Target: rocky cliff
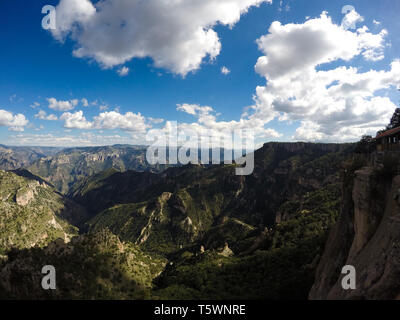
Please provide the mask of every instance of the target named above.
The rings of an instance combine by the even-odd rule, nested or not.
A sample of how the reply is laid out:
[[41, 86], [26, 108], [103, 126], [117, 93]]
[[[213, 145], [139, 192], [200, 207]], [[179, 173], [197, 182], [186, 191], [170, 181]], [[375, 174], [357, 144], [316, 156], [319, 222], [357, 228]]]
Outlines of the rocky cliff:
[[[259, 245], [253, 247], [254, 243], [265, 242], [264, 230], [297, 216], [298, 202], [305, 203], [301, 211], [303, 218], [313, 214], [308, 209], [314, 206], [317, 201], [305, 196], [318, 190], [328, 190], [314, 196], [324, 199], [330, 206], [339, 198], [336, 191], [339, 180], [338, 172], [341, 163], [353, 149], [351, 145], [296, 143], [268, 143], [255, 152], [255, 170], [251, 176], [236, 176], [234, 165], [209, 166], [193, 165], [169, 168], [160, 174], [128, 171], [124, 172], [107, 171], [83, 180], [70, 190], [69, 196], [87, 208], [93, 218], [88, 222], [88, 229], [93, 230], [108, 228], [124, 240], [139, 244], [149, 250], [161, 253], [172, 252], [199, 241], [208, 249], [223, 247], [227, 241], [234, 252], [255, 251]], [[325, 196], [326, 192], [335, 196], [331, 199]], [[325, 211], [318, 215], [320, 219]]]
[[[340, 204], [339, 164], [351, 154], [353, 145], [290, 143], [268, 143], [255, 152], [255, 170], [251, 176], [235, 176], [235, 164], [206, 166], [191, 164], [179, 167], [171, 167], [161, 173], [107, 170], [78, 181], [69, 188], [69, 200], [56, 191], [49, 183], [27, 171], [5, 173], [0, 189], [4, 207], [11, 210], [6, 214], [0, 214], [0, 236], [7, 244], [0, 267], [0, 299], [3, 286], [5, 297], [32, 298], [144, 298], [150, 295], [158, 299], [306, 299], [313, 283], [315, 271], [326, 240], [327, 233], [338, 217]], [[60, 279], [60, 294], [46, 296], [38, 286], [42, 263], [55, 265]], [[100, 154], [105, 150], [100, 148], [89, 154], [76, 153], [71, 158], [83, 156], [82, 166], [74, 167], [73, 173], [85, 175], [102, 167]], [[84, 235], [67, 238], [54, 227], [62, 224], [64, 219], [78, 227]], [[60, 154], [53, 158], [56, 172], [69, 171], [74, 165]], [[87, 210], [81, 214], [76, 210], [68, 210], [67, 203], [78, 203]], [[108, 250], [110, 242], [117, 250]], [[126, 246], [135, 249], [136, 254], [125, 248]], [[36, 242], [37, 236], [44, 242]]]
[[57, 152], [61, 150], [61, 148], [43, 147], [12, 147], [0, 145], [0, 169], [5, 170], [13, 170], [28, 166], [34, 162], [42, 158], [53, 155]]
[[75, 235], [79, 231], [69, 223], [77, 222], [86, 216], [86, 212], [84, 208], [67, 199], [54, 190], [52, 186], [48, 184], [41, 179], [28, 174], [24, 171], [7, 172], [0, 170], [0, 255], [5, 253], [8, 249], [19, 249], [44, 246], [58, 238], [60, 238], [67, 242]]
[[93, 147], [88, 147], [65, 149], [55, 155], [40, 159], [31, 164], [27, 169], [34, 174], [40, 176], [54, 185], [57, 190], [63, 193], [67, 193], [73, 185], [77, 184], [82, 179], [106, 170], [113, 169], [123, 172], [127, 170], [144, 171], [153, 171], [157, 172], [162, 171], [166, 167], [157, 165], [153, 166], [146, 161], [146, 153], [147, 147], [141, 146], [115, 145], [116, 146]]
[[[393, 299], [400, 298], [400, 177], [395, 166], [387, 164], [377, 166], [364, 167], [352, 173], [345, 170], [343, 180], [343, 198], [340, 219], [333, 228], [328, 239], [324, 253], [317, 269], [315, 281], [309, 295], [309, 299]], [[344, 265], [351, 265], [355, 267], [356, 273], [356, 289], [343, 290], [341, 283], [343, 278], [341, 271]]]

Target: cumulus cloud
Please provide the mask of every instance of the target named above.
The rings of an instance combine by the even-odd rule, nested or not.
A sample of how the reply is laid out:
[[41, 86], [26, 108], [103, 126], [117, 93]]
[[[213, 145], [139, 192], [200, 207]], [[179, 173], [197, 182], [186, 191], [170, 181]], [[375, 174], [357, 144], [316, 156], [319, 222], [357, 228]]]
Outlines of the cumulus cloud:
[[[244, 113], [239, 121], [231, 120], [233, 121], [219, 121], [213, 108], [208, 106], [201, 106], [194, 104], [177, 104], [177, 110], [184, 112], [197, 117], [197, 121], [192, 123], [180, 123], [178, 128], [184, 131], [196, 133], [199, 136], [220, 138], [223, 135], [228, 132], [243, 131], [241, 132], [251, 131], [254, 136], [253, 138], [257, 141], [274, 138], [278, 138], [282, 136], [282, 134], [271, 128], [265, 128], [266, 121], [259, 119], [248, 119]], [[165, 127], [168, 128], [168, 121]]]
[[37, 118], [41, 120], [55, 121], [59, 119], [58, 118], [57, 116], [53, 114], [47, 115], [47, 113], [45, 111], [41, 110], [35, 115], [35, 118]]
[[400, 85], [400, 60], [392, 61], [390, 70], [361, 72], [355, 67], [338, 66], [334, 68], [323, 68], [325, 63], [349, 61], [360, 55], [365, 59], [375, 61], [383, 58], [384, 41], [387, 31], [383, 30], [377, 34], [372, 34], [366, 26], [355, 30], [346, 30], [341, 26], [334, 24], [326, 12], [319, 17], [308, 20], [302, 24], [289, 24], [283, 25], [279, 22], [273, 22], [267, 35], [261, 37], [257, 42], [264, 55], [258, 59], [255, 70], [267, 80], [266, 86], [256, 87], [255, 104], [248, 119], [268, 121], [275, 119], [291, 122], [295, 121], [301, 123], [293, 138], [297, 140], [326, 141], [349, 141], [358, 139], [362, 134], [375, 132], [387, 123], [396, 106], [388, 97], [381, 96], [382, 92]]
[[189, 72], [197, 70], [207, 55], [211, 60], [220, 54], [221, 45], [218, 35], [213, 28], [218, 24], [231, 27], [240, 20], [241, 15], [245, 14], [250, 7], [272, 2], [272, 0], [188, 0], [182, 1], [160, 0], [104, 0], [95, 3], [89, 0], [61, 0], [57, 7], [57, 29], [52, 31], [53, 36], [62, 42], [68, 35], [76, 42], [77, 47], [72, 53], [77, 57], [86, 57], [94, 59], [103, 67], [108, 68], [123, 64], [134, 58], [152, 57], [156, 67], [165, 68], [177, 74], [185, 75]]
[[61, 115], [60, 120], [64, 120], [64, 126], [65, 128], [74, 129], [91, 129], [93, 126], [93, 124], [86, 120], [86, 119], [83, 114], [83, 111], [78, 111], [74, 113], [66, 112]]
[[23, 114], [14, 114], [11, 112], [1, 109], [0, 112], [0, 127], [7, 127], [11, 131], [24, 131], [24, 127], [28, 125], [29, 122]]
[[90, 129], [107, 130], [120, 129], [126, 131], [144, 131], [151, 126], [146, 123], [146, 118], [139, 113], [128, 112], [123, 115], [116, 111], [105, 112], [101, 113], [93, 118], [93, 121], [88, 121], [84, 115], [82, 111], [78, 111], [74, 113], [67, 112], [62, 114], [63, 115], [59, 119], [64, 121], [64, 127], [70, 129]]
[[113, 111], [108, 112], [104, 112], [94, 118], [94, 122], [93, 124], [94, 128], [99, 129], [120, 129], [128, 131], [144, 131], [149, 127], [146, 123], [145, 117], [138, 113], [136, 114], [132, 112], [128, 112], [124, 114], [120, 114], [119, 112]]
[[59, 101], [55, 98], [48, 98], [47, 100], [49, 104], [48, 108], [59, 111], [69, 111], [73, 109], [78, 105], [79, 101], [76, 99], [65, 101]]
[[345, 16], [342, 21], [342, 22], [341, 26], [345, 29], [356, 29], [356, 24], [364, 21], [364, 19], [359, 13], [354, 10], [350, 10]]
[[277, 21], [273, 22], [270, 27], [267, 35], [263, 36], [257, 40], [258, 47], [265, 55], [259, 58], [256, 66], [256, 70], [259, 74], [268, 78], [276, 78], [284, 76], [293, 76], [302, 72], [314, 69], [316, 66], [339, 60], [349, 61], [356, 56], [362, 53], [369, 52], [367, 56], [381, 51], [387, 31], [385, 30], [376, 35], [370, 33], [366, 27], [357, 30], [353, 32], [333, 23], [330, 17], [324, 12], [319, 18], [311, 19], [302, 24], [289, 24], [283, 25]]
[[208, 114], [213, 111], [213, 108], [208, 106], [201, 106], [194, 104], [178, 104], [177, 106], [177, 110], [180, 111], [193, 115], [200, 114], [198, 113], [204, 114], [202, 115]]

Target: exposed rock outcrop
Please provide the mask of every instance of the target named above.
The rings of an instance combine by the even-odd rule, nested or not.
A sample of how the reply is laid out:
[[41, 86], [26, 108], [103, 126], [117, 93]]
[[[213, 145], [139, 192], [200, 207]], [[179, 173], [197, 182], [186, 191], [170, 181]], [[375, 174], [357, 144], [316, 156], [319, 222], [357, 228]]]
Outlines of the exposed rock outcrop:
[[2, 171], [0, 177], [0, 254], [12, 248], [17, 249], [22, 249], [34, 247], [41, 247], [58, 238], [62, 238], [67, 242], [77, 234], [77, 229], [71, 225], [74, 219], [83, 219], [86, 215], [86, 211], [71, 200], [64, 197], [47, 184], [40, 182], [40, 178], [33, 177], [32, 174], [23, 174], [23, 172], [6, 172]]
[[[378, 168], [367, 167], [355, 172], [354, 184], [344, 185], [342, 213], [338, 222], [331, 232], [324, 253], [317, 270], [315, 282], [309, 295], [309, 299], [393, 299], [400, 298], [400, 176], [395, 176], [391, 178], [380, 176]], [[342, 277], [341, 270], [344, 265], [353, 265], [356, 270], [356, 289], [344, 290], [341, 285]]]
[[21, 206], [25, 206], [29, 204], [31, 200], [33, 200], [35, 196], [35, 191], [34, 189], [26, 188], [22, 188], [18, 190], [16, 196], [16, 203]]
[[234, 252], [229, 248], [228, 243], [225, 243], [225, 245], [222, 251], [218, 253], [220, 254], [218, 255], [221, 255], [225, 257], [233, 256], [234, 254]]

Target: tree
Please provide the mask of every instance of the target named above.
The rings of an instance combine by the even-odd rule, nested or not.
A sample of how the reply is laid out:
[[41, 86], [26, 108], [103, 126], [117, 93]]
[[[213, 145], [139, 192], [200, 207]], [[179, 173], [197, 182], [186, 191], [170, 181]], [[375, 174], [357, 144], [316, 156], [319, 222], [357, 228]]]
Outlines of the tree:
[[400, 108], [396, 108], [396, 109], [391, 119], [390, 123], [387, 127], [387, 130], [393, 129], [399, 127], [400, 127]]
[[355, 148], [355, 153], [369, 153], [373, 151], [375, 147], [375, 143], [371, 135], [363, 135], [361, 139], [357, 144]]

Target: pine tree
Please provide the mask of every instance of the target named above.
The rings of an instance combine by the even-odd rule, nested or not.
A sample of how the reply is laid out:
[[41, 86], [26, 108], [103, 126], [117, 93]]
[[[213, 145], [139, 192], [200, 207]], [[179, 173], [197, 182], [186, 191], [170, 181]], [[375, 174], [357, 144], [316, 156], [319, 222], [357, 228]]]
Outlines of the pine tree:
[[361, 139], [357, 144], [354, 151], [356, 153], [361, 153], [359, 154], [365, 153], [369, 153], [373, 150], [375, 149], [375, 145], [372, 136], [368, 135], [364, 135]]
[[400, 108], [396, 108], [396, 109], [391, 119], [390, 123], [387, 127], [387, 130], [393, 129], [399, 127], [400, 127]]

